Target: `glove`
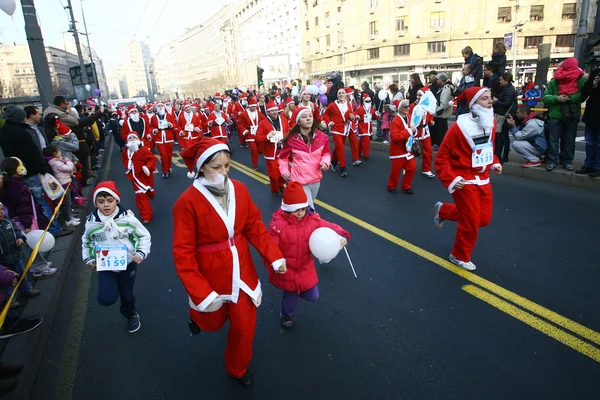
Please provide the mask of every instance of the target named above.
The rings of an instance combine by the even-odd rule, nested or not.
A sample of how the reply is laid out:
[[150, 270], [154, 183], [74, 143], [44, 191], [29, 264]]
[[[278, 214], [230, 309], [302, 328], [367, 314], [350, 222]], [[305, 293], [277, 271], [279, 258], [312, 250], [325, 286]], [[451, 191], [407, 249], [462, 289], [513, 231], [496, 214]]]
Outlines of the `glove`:
[[147, 166], [143, 166], [142, 169], [144, 173], [148, 176], [150, 176], [150, 171]]

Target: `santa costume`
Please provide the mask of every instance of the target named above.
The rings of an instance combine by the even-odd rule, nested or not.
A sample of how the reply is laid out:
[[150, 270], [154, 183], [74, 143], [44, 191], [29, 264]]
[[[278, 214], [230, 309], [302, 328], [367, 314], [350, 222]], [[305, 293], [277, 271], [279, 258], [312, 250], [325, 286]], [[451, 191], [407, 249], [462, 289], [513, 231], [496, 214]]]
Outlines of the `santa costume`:
[[257, 110], [257, 104], [256, 100], [253, 96], [248, 103], [248, 109], [241, 114], [241, 121], [242, 131], [245, 138], [245, 142], [250, 146], [252, 167], [254, 170], [258, 170], [258, 160], [259, 150], [255, 139], [257, 130], [260, 123], [264, 120], [265, 116]]
[[121, 137], [125, 142], [130, 133], [135, 133], [140, 141], [142, 146], [152, 149], [153, 145], [152, 136], [152, 129], [146, 118], [140, 115], [135, 105], [130, 105], [127, 110], [128, 117], [124, 119], [121, 131]]
[[[429, 178], [433, 178], [436, 176], [431, 172], [432, 164], [432, 159], [433, 153], [429, 126], [434, 124], [434, 116], [427, 112], [425, 116], [422, 118], [421, 122], [417, 128], [417, 131], [415, 135], [415, 140], [419, 140], [423, 148], [422, 157], [422, 174]], [[415, 102], [411, 103], [409, 110], [408, 119], [410, 121], [415, 107], [418, 103], [418, 99]], [[417, 95], [423, 96], [429, 89], [428, 85], [423, 88], [418, 90]]]
[[[360, 159], [359, 152], [358, 125], [358, 121], [355, 117], [355, 119], [347, 122], [346, 127], [348, 135], [348, 141], [350, 145], [353, 164], [353, 166], [358, 166], [363, 163]], [[347, 98], [347, 102], [349, 105], [353, 114], [355, 114], [360, 105], [354, 100], [354, 90], [351, 88], [346, 88]]]
[[[347, 177], [346, 167], [345, 144], [348, 135], [349, 129], [347, 124], [349, 124], [353, 115], [351, 104], [346, 100], [337, 100], [329, 104], [322, 118], [328, 126], [333, 137], [334, 145], [334, 151], [331, 162], [332, 164], [332, 168], [336, 168], [339, 162], [340, 173], [342, 177]], [[345, 90], [342, 87], [339, 91]]]
[[[256, 142], [264, 144], [265, 149], [263, 154], [266, 163], [268, 176], [269, 176], [271, 193], [275, 196], [281, 196], [285, 182], [279, 171], [278, 157], [281, 149], [280, 141], [289, 133], [289, 127], [286, 118], [280, 115], [273, 121], [268, 115], [259, 125], [256, 136]], [[267, 105], [267, 114], [272, 110], [278, 110], [277, 106], [271, 99]]]
[[395, 105], [398, 111], [397, 115], [393, 118], [390, 129], [390, 142], [389, 157], [391, 161], [391, 172], [388, 181], [387, 187], [389, 192], [397, 193], [397, 188], [403, 168], [405, 173], [402, 179], [401, 187], [405, 194], [414, 194], [411, 187], [416, 168], [416, 162], [412, 153], [407, 148], [407, 143], [413, 134], [409, 127], [407, 119], [400, 114], [400, 107], [405, 107], [409, 105], [409, 100], [395, 100]]
[[[154, 181], [154, 172], [156, 169], [157, 158], [145, 147], [141, 145], [139, 139], [135, 133], [130, 133], [127, 138], [126, 148], [122, 153], [121, 158], [126, 170], [126, 176], [131, 182], [135, 193], [136, 203], [143, 223], [147, 223], [151, 222], [153, 216], [150, 201], [155, 196]], [[134, 137], [138, 140], [133, 141], [129, 139]]]
[[172, 172], [171, 165], [172, 165], [173, 145], [175, 134], [175, 128], [176, 124], [171, 114], [166, 112], [166, 107], [159, 103], [157, 106], [157, 112], [156, 116], [157, 122], [157, 127], [153, 130], [155, 144], [158, 148], [161, 159], [161, 167], [163, 173], [162, 178], [168, 178]]
[[193, 112], [190, 104], [184, 104], [183, 111], [179, 115], [178, 123], [179, 139], [179, 145], [181, 150], [182, 150], [192, 145], [201, 138], [202, 124], [198, 115]]
[[[189, 296], [190, 316], [190, 327], [195, 334], [201, 329], [208, 331], [219, 331], [229, 319], [229, 329], [225, 359], [227, 372], [246, 386], [252, 385], [252, 375], [247, 369], [252, 356], [252, 346], [256, 323], [256, 308], [260, 305], [262, 298], [261, 284], [252, 260], [249, 245], [254, 246], [274, 270], [285, 271], [285, 259], [277, 246], [271, 239], [261, 217], [260, 211], [251, 199], [248, 189], [241, 183], [220, 174], [220, 180], [213, 176], [209, 182], [200, 172], [207, 159], [219, 152], [229, 150], [227, 145], [211, 138], [206, 138], [180, 153], [189, 170], [188, 176], [195, 178], [193, 183], [177, 200], [173, 209], [174, 228], [173, 253], [175, 268]], [[199, 359], [199, 365], [207, 361]]]
[[245, 147], [247, 146], [243, 132], [242, 115], [246, 110], [247, 104], [247, 95], [245, 92], [241, 92], [239, 99], [239, 102], [235, 102], [233, 110], [234, 120], [236, 124], [236, 128], [240, 144], [240, 147]]
[[207, 122], [210, 132], [210, 136], [215, 139], [227, 145], [227, 132], [226, 125], [232, 123], [227, 114], [222, 111], [213, 110], [208, 117], [208, 122]]
[[[444, 220], [457, 221], [458, 225], [454, 245], [449, 258], [451, 262], [468, 270], [474, 270], [475, 266], [471, 261], [471, 254], [477, 240], [479, 228], [489, 224], [492, 217], [492, 192], [489, 173], [490, 169], [497, 174], [502, 173], [502, 167], [494, 152], [494, 141], [496, 133], [496, 126], [491, 101], [489, 102], [490, 108], [483, 107], [475, 102], [483, 95], [491, 96], [489, 89], [480, 87], [471, 87], [457, 97], [457, 100], [466, 100], [470, 109], [469, 113], [460, 115], [448, 131], [436, 155], [435, 168], [439, 179], [452, 195], [455, 203], [435, 203], [435, 225], [441, 228]], [[464, 185], [458, 189], [457, 184]]]
[[372, 100], [368, 94], [364, 92], [363, 97], [363, 105], [356, 110], [356, 117], [358, 125], [359, 151], [359, 156], [363, 156], [363, 160], [368, 161], [370, 156], [370, 143], [373, 130], [373, 121], [378, 118], [374, 108], [372, 106]]

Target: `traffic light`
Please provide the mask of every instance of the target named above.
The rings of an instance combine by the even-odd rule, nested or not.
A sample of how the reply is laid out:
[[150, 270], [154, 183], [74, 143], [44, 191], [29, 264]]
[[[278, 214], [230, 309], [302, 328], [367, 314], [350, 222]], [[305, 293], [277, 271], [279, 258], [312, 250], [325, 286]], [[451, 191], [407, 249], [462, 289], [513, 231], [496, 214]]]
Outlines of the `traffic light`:
[[600, 62], [600, 51], [593, 49], [600, 45], [600, 40], [592, 39], [588, 39], [584, 45], [583, 63], [582, 68], [588, 67], [593, 68], [597, 66]]
[[258, 85], [259, 87], [264, 85], [263, 77], [264, 69], [260, 68], [262, 67], [257, 66], [257, 79]]

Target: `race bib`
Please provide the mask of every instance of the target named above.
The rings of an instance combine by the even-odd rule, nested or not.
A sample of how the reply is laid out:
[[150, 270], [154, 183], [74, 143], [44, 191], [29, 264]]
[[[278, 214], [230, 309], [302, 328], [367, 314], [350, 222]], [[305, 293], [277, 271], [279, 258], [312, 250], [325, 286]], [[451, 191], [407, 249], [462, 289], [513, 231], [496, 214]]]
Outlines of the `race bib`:
[[218, 117], [217, 116], [216, 121], [218, 125], [222, 125], [225, 121], [224, 118], [220, 117]]
[[127, 269], [127, 248], [125, 244], [96, 244], [96, 271], [123, 271]]
[[184, 130], [190, 132], [192, 132], [194, 129], [194, 125], [192, 124], [186, 124]]
[[158, 124], [158, 128], [162, 130], [167, 129], [168, 129], [168, 125], [169, 123], [166, 119], [164, 120], [159, 120]]
[[274, 133], [273, 131], [273, 135], [270, 140], [271, 143], [277, 143], [283, 139], [283, 133], [279, 131], [275, 131]]
[[364, 121], [367, 122], [367, 123], [372, 121], [372, 115], [370, 113], [366, 113], [364, 117]]
[[258, 126], [253, 125], [251, 126], [250, 127], [250, 131], [252, 135], [256, 135], [257, 130]]
[[493, 156], [494, 156], [492, 143], [483, 143], [485, 144], [476, 145], [474, 151], [472, 155], [472, 168], [480, 168], [485, 167], [493, 163]]

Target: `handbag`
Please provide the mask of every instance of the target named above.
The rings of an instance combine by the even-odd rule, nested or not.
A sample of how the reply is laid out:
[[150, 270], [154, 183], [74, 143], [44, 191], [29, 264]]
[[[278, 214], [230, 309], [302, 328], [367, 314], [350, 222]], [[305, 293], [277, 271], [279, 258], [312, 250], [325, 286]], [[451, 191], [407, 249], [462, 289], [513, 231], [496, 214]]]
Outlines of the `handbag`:
[[415, 157], [418, 157], [422, 155], [423, 151], [423, 146], [420, 140], [414, 140], [412, 147], [411, 152]]
[[54, 176], [48, 173], [47, 173], [43, 175], [40, 174], [40, 180], [45, 193], [48, 197], [48, 198], [52, 200], [56, 200], [60, 198], [66, 192], [62, 186]]

